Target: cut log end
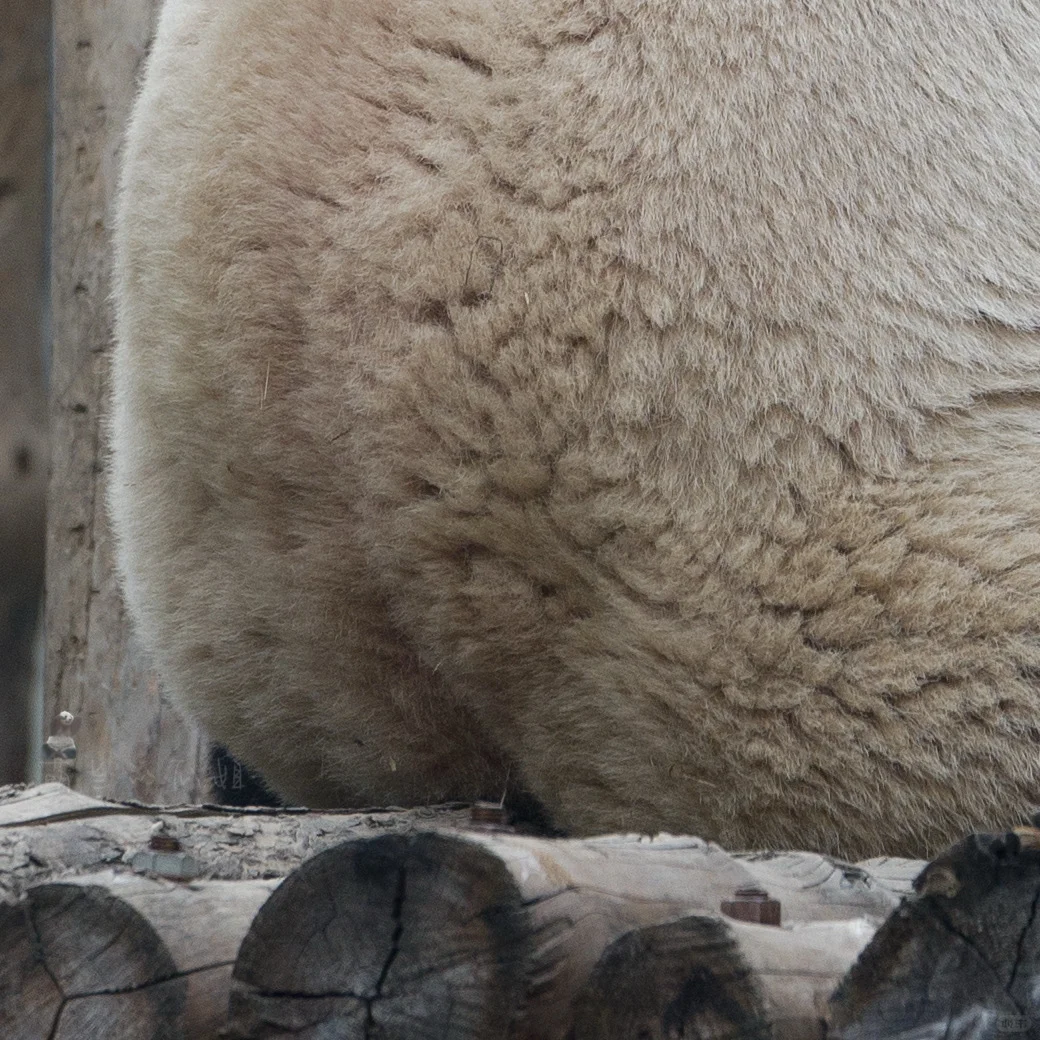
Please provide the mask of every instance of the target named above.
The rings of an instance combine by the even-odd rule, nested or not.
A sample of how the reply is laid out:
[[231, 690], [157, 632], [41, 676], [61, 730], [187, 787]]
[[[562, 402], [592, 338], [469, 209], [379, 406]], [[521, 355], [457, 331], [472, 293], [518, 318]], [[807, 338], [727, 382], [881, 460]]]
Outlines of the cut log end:
[[243, 943], [234, 972], [229, 1037], [321, 1036], [354, 1037], [426, 1035], [420, 1023], [442, 1023], [458, 1039], [507, 1035], [512, 1010], [521, 1005], [525, 982], [519, 968], [528, 961], [528, 934], [519, 924], [524, 912], [519, 891], [502, 861], [475, 844], [428, 832], [412, 836], [390, 835], [333, 848], [311, 859], [282, 884], [263, 907]]
[[186, 1001], [187, 981], [178, 975], [174, 961], [149, 923], [134, 909], [102, 887], [50, 883], [34, 888], [19, 907], [0, 906], [0, 946], [5, 952], [0, 961], [0, 1033], [6, 1040], [82, 1040], [86, 1037], [124, 1038], [173, 1036], [169, 1024], [177, 1021]]
[[838, 989], [832, 1001], [830, 1036], [838, 1040], [938, 1040], [949, 1037], [1040, 1039], [1040, 850], [1014, 832], [1002, 836], [972, 835], [933, 861], [914, 882], [915, 893], [889, 918]]
[[688, 917], [677, 921], [635, 930], [623, 935], [607, 949], [575, 1004], [573, 1040], [620, 1040], [637, 1037], [739, 1037], [743, 1040], [772, 1040], [772, 1029], [758, 988], [731, 929], [722, 920], [703, 917]]

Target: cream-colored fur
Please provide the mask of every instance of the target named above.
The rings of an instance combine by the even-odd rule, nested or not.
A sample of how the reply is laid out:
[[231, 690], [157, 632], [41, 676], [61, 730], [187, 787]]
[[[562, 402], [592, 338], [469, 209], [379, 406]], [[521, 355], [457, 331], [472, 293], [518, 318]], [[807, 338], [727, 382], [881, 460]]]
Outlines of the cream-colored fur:
[[315, 805], [497, 796], [507, 781], [531, 790], [564, 828], [692, 831], [734, 846], [810, 846], [842, 853], [926, 852], [969, 828], [1003, 825], [1040, 797], [1040, 8], [1030, 0], [882, 0], [868, 5], [761, 0], [169, 0], [128, 140], [118, 228], [113, 507], [130, 608], [170, 687], [211, 732], [291, 798]]

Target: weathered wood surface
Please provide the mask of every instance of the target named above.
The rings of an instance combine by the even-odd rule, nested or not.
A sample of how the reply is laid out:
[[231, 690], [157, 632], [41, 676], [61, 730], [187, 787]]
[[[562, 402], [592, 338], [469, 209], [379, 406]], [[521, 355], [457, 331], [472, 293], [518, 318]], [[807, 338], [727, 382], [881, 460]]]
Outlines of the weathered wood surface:
[[[1040, 831], [1024, 828], [1004, 837], [974, 836], [928, 864], [886, 859], [850, 867], [807, 853], [733, 855], [695, 838], [616, 836], [587, 840], [538, 839], [498, 829], [473, 830], [466, 809], [324, 813], [111, 804], [55, 785], [0, 791], [0, 949], [0, 1037], [144, 1036], [254, 1038], [327, 1036], [411, 1040], [508, 1036], [533, 1040], [690, 1036], [787, 1040], [912, 1040], [1040, 1037]], [[737, 891], [766, 888], [781, 907], [782, 927], [732, 920], [719, 912], [723, 903], [764, 904]], [[285, 872], [289, 876], [272, 894], [253, 883]]]
[[53, 783], [25, 789], [0, 789], [0, 903], [14, 901], [33, 885], [96, 871], [119, 864], [128, 865], [147, 850], [155, 832], [177, 839], [201, 878], [228, 880], [270, 878], [288, 874], [307, 857], [352, 838], [388, 833], [409, 833], [434, 826], [459, 827], [469, 823], [469, 809], [449, 807], [330, 813], [319, 813], [302, 810], [225, 810], [200, 806], [158, 807], [102, 802]]
[[[876, 873], [865, 864], [846, 864], [820, 854], [804, 852], [759, 852], [735, 855], [740, 863], [769, 894], [781, 901], [785, 921], [808, 921], [845, 920], [864, 915], [878, 924], [888, 916], [908, 889], [902, 874], [884, 868]], [[926, 865], [924, 861], [901, 860], [901, 864], [916, 864], [917, 873]]]
[[1040, 831], [1026, 830], [1000, 837], [979, 835], [966, 839], [932, 862], [917, 880], [914, 893], [883, 926], [837, 992], [832, 1003], [830, 1039], [841, 1040], [945, 1040], [950, 1037], [977, 1040], [1033, 1040], [1040, 1037], [1040, 835]]
[[876, 857], [859, 862], [858, 866], [868, 873], [876, 882], [888, 889], [901, 895], [909, 895], [913, 890], [913, 884], [926, 865], [925, 861], [896, 857]]
[[31, 694], [34, 675], [33, 635], [43, 581], [44, 513], [48, 456], [43, 342], [46, 289], [46, 164], [48, 137], [48, 84], [50, 5], [48, 0], [0, 0], [0, 783], [22, 780], [26, 776]]
[[[512, 1035], [547, 1040], [569, 1036], [576, 999], [607, 946], [624, 933], [689, 915], [717, 917], [722, 901], [760, 882], [747, 863], [695, 838], [614, 836], [581, 841], [540, 839], [501, 834], [439, 833], [388, 836], [339, 846], [306, 861], [265, 904], [244, 941], [234, 976], [230, 1037], [289, 1036], [383, 1036], [477, 1038]], [[777, 896], [788, 910], [789, 923], [812, 920], [815, 912], [799, 870], [774, 870]], [[864, 884], [860, 907], [849, 897], [842, 905], [847, 918], [861, 921], [850, 932], [861, 947], [873, 927], [864, 917], [878, 908], [878, 890]], [[859, 948], [844, 934], [826, 975], [832, 987]], [[834, 916], [837, 906], [821, 894], [841, 880], [841, 872], [830, 871], [815, 883], [823, 916]], [[780, 930], [734, 923], [726, 927], [739, 936]], [[761, 965], [772, 965], [780, 956], [762, 953]], [[747, 942], [740, 938], [737, 951], [747, 957]], [[782, 941], [796, 948], [794, 932]]]
[[184, 720], [168, 702], [130, 635], [113, 569], [111, 538], [105, 516], [105, 421], [112, 322], [110, 295], [110, 218], [115, 194], [122, 137], [159, 6], [157, 0], [124, 0], [117, 4], [54, 0], [54, 68], [55, 72], [53, 254], [52, 282], [54, 343], [51, 416], [53, 443], [48, 526], [47, 569], [50, 583], [46, 610], [45, 725], [51, 727], [63, 709], [77, 719], [75, 760], [53, 760], [44, 775], [93, 795], [167, 803], [205, 800], [208, 784], [205, 742], [194, 725]]
[[874, 925], [865, 919], [833, 920], [781, 928], [730, 921], [715, 916], [694, 916], [630, 931], [608, 946], [575, 1002], [573, 1031], [567, 1040], [628, 1040], [639, 1037], [723, 1037], [744, 1040], [825, 1040], [827, 999], [874, 933]]
[[0, 1035], [6, 1040], [141, 1040], [153, 1037], [216, 1040], [226, 1022], [230, 976], [240, 942], [257, 911], [278, 882], [273, 881], [203, 882], [186, 885], [123, 873], [107, 872], [31, 888], [17, 907], [0, 906]]

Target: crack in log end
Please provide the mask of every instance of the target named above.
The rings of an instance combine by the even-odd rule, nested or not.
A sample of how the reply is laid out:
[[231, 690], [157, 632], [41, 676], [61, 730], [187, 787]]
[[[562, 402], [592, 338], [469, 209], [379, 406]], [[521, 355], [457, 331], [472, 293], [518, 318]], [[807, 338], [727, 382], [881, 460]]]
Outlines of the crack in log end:
[[[176, 984], [194, 976], [233, 967], [234, 961], [220, 961], [206, 964], [198, 967], [176, 972], [166, 977], [156, 978], [142, 983], [120, 988], [104, 988], [63, 997], [56, 1013], [52, 1029], [46, 1040], [56, 1040], [63, 1035], [82, 1035], [75, 1025], [66, 1030], [63, 1026], [63, 1019], [81, 1003], [89, 1000], [146, 994], [151, 991]], [[183, 1010], [184, 1001], [174, 994], [172, 998], [168, 996], [165, 1000], [160, 996], [157, 1001], [157, 1020], [173, 1022], [178, 1006]], [[98, 1021], [96, 1011], [88, 1011], [86, 1016], [89, 1021]], [[165, 1014], [159, 1011], [159, 1007], [165, 1007]]]
[[[974, 956], [979, 966], [983, 967], [992, 977], [996, 985], [1004, 987], [1001, 971], [992, 962], [985, 952], [973, 938], [957, 927], [947, 914], [937, 907], [933, 907], [933, 919], [940, 926], [945, 929], [968, 949]], [[1021, 1013], [1024, 1009], [1008, 994], [1017, 1011]]]
[[[30, 1034], [41, 1038], [109, 1036], [129, 1012], [143, 1035], [158, 1035], [158, 1023], [178, 1023], [188, 1004], [186, 977], [216, 971], [226, 978], [232, 959], [179, 969], [160, 932], [144, 912], [130, 902], [146, 883], [124, 878], [117, 895], [108, 886], [109, 874], [97, 874], [85, 879], [46, 883], [29, 888], [18, 907], [0, 915], [0, 946], [6, 953], [0, 960], [0, 1021], [17, 1026], [20, 1016], [29, 1013], [34, 1023]], [[30, 1036], [16, 1028], [14, 1034], [1, 1025], [2, 1035]]]
[[406, 896], [406, 868], [402, 865], [398, 870], [398, 882], [392, 910], [392, 916], [394, 923], [394, 930], [391, 937], [390, 948], [375, 987], [374, 995], [365, 1001], [366, 1009], [365, 1036], [366, 1040], [375, 1040], [383, 1035], [382, 1027], [375, 1022], [374, 1005], [383, 995], [383, 989], [392, 966], [400, 951], [401, 940], [404, 932], [403, 909]]
[[1040, 908], [1040, 887], [1038, 887], [1034, 895], [1027, 921], [1020, 934], [1016, 946], [1016, 955], [1006, 989], [1009, 995], [1013, 999], [1012, 991], [1018, 978], [1018, 974], [1026, 955], [1026, 941], [1037, 917], [1038, 908]]
[[448, 1035], [465, 1040], [505, 1035], [528, 1002], [527, 984], [534, 944], [519, 890], [505, 863], [477, 841], [435, 831], [347, 841], [307, 860], [276, 889], [258, 913], [242, 943], [232, 980], [229, 1038], [270, 1035], [263, 1030], [322, 1026], [328, 1033], [365, 1039], [411, 1035], [419, 1007], [427, 1035]]
[[1040, 959], [1040, 851], [1013, 831], [1005, 835], [974, 834], [953, 846], [930, 864], [914, 883], [915, 891], [884, 924], [831, 997], [830, 1037], [834, 1040], [869, 1040], [881, 1036], [895, 1040], [929, 1040], [933, 1037], [1020, 1037], [1024, 1040], [1040, 1040], [1040, 995], [1034, 981]]
[[137, 994], [211, 971], [233, 967], [234, 960], [209, 963], [192, 968], [181, 970], [143, 982], [122, 987], [100, 988], [96, 990], [79, 993], [66, 997], [64, 1003], [68, 1004], [77, 1001], [91, 998]]
[[53, 1020], [46, 1040], [55, 1040], [61, 1021], [62, 1013], [67, 1002], [63, 988], [48, 963], [43, 942], [36, 925], [29, 902], [25, 901], [18, 907], [12, 909], [21, 916], [23, 933], [27, 937], [33, 962], [38, 965], [49, 979], [60, 999], [54, 1014]]

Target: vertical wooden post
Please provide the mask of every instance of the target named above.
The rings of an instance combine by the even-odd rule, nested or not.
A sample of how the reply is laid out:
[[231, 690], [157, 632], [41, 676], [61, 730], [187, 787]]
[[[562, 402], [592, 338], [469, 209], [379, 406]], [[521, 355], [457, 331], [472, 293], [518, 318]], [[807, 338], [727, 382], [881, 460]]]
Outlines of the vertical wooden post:
[[42, 589], [44, 516], [47, 463], [43, 336], [46, 290], [46, 163], [48, 135], [50, 0], [0, 0], [0, 784], [25, 778], [31, 694], [34, 686], [33, 630]]
[[[110, 229], [123, 133], [160, 4], [155, 0], [54, 0], [54, 193], [52, 254], [53, 358], [51, 419], [53, 444], [47, 542], [46, 687], [45, 728], [55, 747], [74, 739], [77, 757], [45, 762], [45, 774], [93, 795], [158, 802], [196, 801], [206, 795], [205, 743], [196, 727], [182, 718], [168, 702], [132, 637], [113, 571], [111, 538], [105, 511], [106, 414], [112, 323], [110, 296]], [[60, 712], [72, 713], [72, 725], [62, 723]]]

